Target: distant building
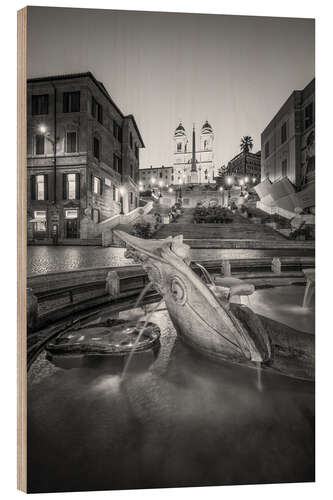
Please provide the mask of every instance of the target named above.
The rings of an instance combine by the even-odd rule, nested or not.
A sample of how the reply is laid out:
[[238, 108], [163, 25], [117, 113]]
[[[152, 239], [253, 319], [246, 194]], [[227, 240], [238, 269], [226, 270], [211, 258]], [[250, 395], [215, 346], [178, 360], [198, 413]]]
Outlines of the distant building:
[[228, 163], [227, 170], [227, 174], [234, 178], [236, 183], [242, 180], [248, 179], [245, 181], [248, 182], [252, 185], [258, 184], [260, 182], [261, 174], [261, 153], [259, 150], [257, 153], [253, 153], [249, 152], [247, 153], [241, 152], [237, 155]]
[[27, 104], [28, 146], [27, 151], [28, 183], [28, 241], [85, 239], [93, 237], [97, 225], [104, 220], [119, 213], [122, 205], [125, 214], [138, 206], [139, 194], [138, 184], [139, 176], [139, 148], [145, 147], [133, 115], [124, 116], [112, 99], [102, 83], [96, 80], [92, 73], [84, 73], [28, 79]]
[[[262, 159], [261, 164], [261, 175], [262, 181], [266, 181], [259, 195], [262, 199], [269, 194], [278, 206], [277, 197], [281, 198], [294, 193], [298, 193], [294, 198], [294, 202], [288, 205], [290, 209], [296, 204], [302, 208], [314, 208], [315, 154], [315, 78], [302, 90], [295, 90], [289, 97], [261, 134]], [[279, 186], [275, 187], [278, 182]]]
[[[173, 174], [173, 179], [172, 184], [176, 185], [187, 184], [205, 184], [214, 183], [214, 157], [213, 152], [214, 134], [211, 125], [206, 121], [201, 128], [199, 139], [196, 143], [196, 136], [194, 128], [192, 134], [192, 144], [190, 144], [184, 127], [180, 122], [174, 133]], [[195, 154], [193, 156], [193, 149]]]
[[150, 168], [141, 168], [139, 171], [139, 183], [140, 189], [144, 191], [151, 188], [156, 187], [161, 187], [165, 188], [170, 186], [173, 182], [173, 167], [167, 167], [163, 165], [160, 167], [154, 167], [150, 166]]

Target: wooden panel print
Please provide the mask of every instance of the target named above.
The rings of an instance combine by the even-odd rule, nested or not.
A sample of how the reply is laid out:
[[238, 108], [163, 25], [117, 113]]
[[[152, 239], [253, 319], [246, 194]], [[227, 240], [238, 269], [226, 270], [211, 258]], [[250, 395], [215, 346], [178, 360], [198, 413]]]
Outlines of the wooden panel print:
[[314, 19], [29, 7], [18, 12], [18, 489], [31, 493], [313, 482], [315, 458], [314, 403], [315, 353], [315, 118]]

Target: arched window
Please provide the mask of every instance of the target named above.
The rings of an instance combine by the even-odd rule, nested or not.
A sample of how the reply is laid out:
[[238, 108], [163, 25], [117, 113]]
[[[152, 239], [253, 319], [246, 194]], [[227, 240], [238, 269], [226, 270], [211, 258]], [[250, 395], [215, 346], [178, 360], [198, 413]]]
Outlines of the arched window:
[[177, 152], [180, 152], [182, 148], [182, 144], [181, 143], [177, 143]]
[[208, 141], [206, 140], [204, 140], [204, 149], [206, 150], [208, 147]]

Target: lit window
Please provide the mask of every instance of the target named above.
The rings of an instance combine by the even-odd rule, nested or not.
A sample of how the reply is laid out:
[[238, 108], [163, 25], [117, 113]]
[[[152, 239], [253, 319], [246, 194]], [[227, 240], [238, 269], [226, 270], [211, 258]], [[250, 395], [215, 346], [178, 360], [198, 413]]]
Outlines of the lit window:
[[37, 175], [36, 178], [36, 196], [37, 200], [44, 200], [45, 198], [45, 188], [44, 175]]
[[95, 194], [99, 194], [102, 195], [103, 193], [103, 184], [102, 179], [99, 178], [94, 176], [93, 179], [93, 191]]
[[35, 230], [39, 232], [45, 232], [46, 230], [46, 211], [35, 211], [34, 214], [34, 218], [36, 225], [36, 226]]
[[67, 175], [68, 193], [68, 199], [71, 200], [76, 198], [76, 175], [74, 174], [69, 174]]

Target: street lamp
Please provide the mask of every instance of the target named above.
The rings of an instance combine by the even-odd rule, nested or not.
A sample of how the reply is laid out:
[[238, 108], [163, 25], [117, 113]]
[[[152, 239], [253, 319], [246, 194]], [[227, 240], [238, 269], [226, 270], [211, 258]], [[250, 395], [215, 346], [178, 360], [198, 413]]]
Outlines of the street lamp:
[[226, 185], [228, 192], [228, 205], [229, 205], [231, 194], [231, 190], [233, 182], [233, 178], [230, 176], [229, 175], [226, 179]]
[[243, 191], [244, 181], [245, 180], [241, 179], [239, 181], [240, 188], [241, 186], [241, 191], [240, 196], [243, 197], [244, 195]]
[[159, 195], [160, 199], [162, 197], [162, 193], [163, 181], [161, 181], [163, 180], [159, 181]]
[[221, 194], [221, 206], [223, 206], [223, 194], [222, 196], [223, 191], [223, 187], [221, 186], [219, 187], [219, 191]]
[[126, 191], [124, 187], [122, 185], [119, 189], [120, 195], [120, 215], [124, 215], [123, 198], [124, 195]]
[[43, 124], [42, 123], [39, 127], [39, 130], [41, 134], [45, 135], [47, 131], [47, 127]]

